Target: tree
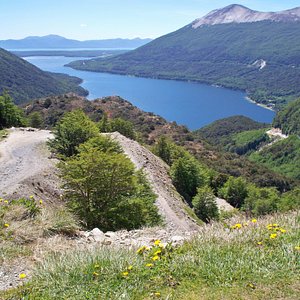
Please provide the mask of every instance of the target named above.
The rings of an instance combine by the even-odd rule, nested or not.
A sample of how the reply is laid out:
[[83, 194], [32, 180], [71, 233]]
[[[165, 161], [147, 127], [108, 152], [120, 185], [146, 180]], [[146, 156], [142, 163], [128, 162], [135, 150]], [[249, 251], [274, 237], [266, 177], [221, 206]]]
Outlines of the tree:
[[126, 120], [119, 118], [115, 118], [117, 119], [112, 119], [110, 122], [110, 132], [112, 132], [116, 131], [125, 136], [131, 139], [135, 139], [136, 135], [134, 130], [133, 125], [130, 121], [126, 121]]
[[170, 143], [165, 136], [161, 136], [156, 144], [153, 149], [153, 153], [158, 156], [163, 160], [169, 165], [171, 165], [171, 150]]
[[246, 181], [246, 180], [241, 177], [236, 178], [231, 176], [225, 184], [219, 191], [219, 195], [223, 198], [227, 200], [231, 205], [237, 208], [240, 208], [244, 203], [246, 196], [247, 198], [248, 192], [248, 185]]
[[197, 188], [202, 186], [208, 181], [207, 175], [205, 171], [197, 161], [191, 157], [181, 157], [174, 162], [172, 166], [170, 171], [173, 183], [179, 193], [191, 204], [191, 200], [196, 194]]
[[77, 148], [81, 144], [85, 142], [92, 137], [96, 137], [99, 133], [98, 129], [95, 123], [90, 120], [88, 116], [86, 116], [82, 110], [76, 110], [65, 114], [63, 118], [59, 122], [53, 131], [54, 135], [54, 139], [50, 140], [49, 145], [53, 149], [58, 153], [64, 156], [69, 157], [73, 155], [78, 153]]
[[88, 228], [100, 227], [103, 230], [132, 229], [144, 226], [156, 225], [160, 219], [157, 210], [154, 204], [156, 197], [152, 192], [149, 186], [141, 174], [137, 174], [131, 161], [125, 155], [114, 150], [110, 147], [99, 147], [99, 140], [93, 139], [78, 147], [79, 154], [71, 157], [60, 163], [61, 175], [64, 181], [64, 187], [66, 191], [66, 197], [71, 207], [74, 211], [86, 224]]
[[23, 112], [15, 105], [14, 104], [12, 98], [7, 94], [9, 93], [4, 92], [0, 97], [0, 129], [7, 128], [13, 126], [20, 126], [24, 125], [24, 121]]
[[197, 189], [197, 193], [195, 197], [193, 198], [192, 202], [194, 209], [196, 215], [203, 221], [207, 223], [211, 220], [214, 219], [218, 219], [219, 215], [219, 212], [216, 201], [216, 198], [211, 188], [207, 186], [200, 188]]
[[38, 128], [42, 128], [43, 124], [43, 119], [41, 113], [38, 112], [34, 112], [29, 115], [29, 124], [31, 127]]
[[280, 199], [278, 193], [278, 191], [274, 188], [257, 188], [256, 186], [252, 185], [248, 187], [248, 194], [246, 198], [244, 203], [243, 208], [249, 214], [260, 215], [264, 215], [277, 211], [278, 203]]
[[106, 115], [105, 111], [101, 119], [98, 124], [98, 129], [99, 127], [100, 132], [105, 133], [110, 132], [110, 125], [107, 114]]

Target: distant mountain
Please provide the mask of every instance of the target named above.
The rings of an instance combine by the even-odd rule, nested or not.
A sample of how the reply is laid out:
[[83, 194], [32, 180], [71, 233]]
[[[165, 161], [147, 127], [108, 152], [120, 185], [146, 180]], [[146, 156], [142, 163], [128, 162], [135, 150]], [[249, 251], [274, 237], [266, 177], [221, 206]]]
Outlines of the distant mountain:
[[26, 102], [33, 99], [51, 95], [57, 95], [68, 92], [74, 92], [80, 95], [86, 95], [89, 93], [79, 86], [81, 79], [63, 74], [56, 74], [43, 71], [33, 65], [11, 53], [5, 50], [0, 48], [0, 94], [5, 90], [7, 90], [17, 104]]
[[41, 36], [43, 37], [33, 36], [27, 37], [23, 39], [17, 40], [10, 39], [0, 41], [0, 47], [7, 49], [39, 49], [72, 48], [136, 48], [141, 46], [151, 41], [151, 39], [142, 39], [138, 38], [132, 39], [123, 39], [119, 38], [115, 39], [95, 40], [80, 41], [66, 38], [56, 35]]
[[93, 59], [89, 61], [79, 61], [68, 64], [75, 69], [124, 74], [129, 74], [138, 76], [193, 81], [219, 85], [231, 88], [245, 90], [252, 99], [260, 103], [273, 107], [280, 108], [283, 104], [300, 96], [300, 8], [293, 9], [276, 13], [260, 13], [239, 5], [231, 5], [222, 9], [216, 10], [176, 31], [161, 37], [137, 49], [124, 54], [104, 59]]
[[263, 21], [288, 22], [300, 22], [300, 7], [289, 10], [277, 12], [261, 12], [252, 10], [244, 6], [236, 4], [233, 4], [221, 9], [214, 10], [205, 16], [199, 19], [195, 20], [192, 24], [192, 28], [197, 28], [204, 25], [211, 25], [233, 23], [247, 23]]

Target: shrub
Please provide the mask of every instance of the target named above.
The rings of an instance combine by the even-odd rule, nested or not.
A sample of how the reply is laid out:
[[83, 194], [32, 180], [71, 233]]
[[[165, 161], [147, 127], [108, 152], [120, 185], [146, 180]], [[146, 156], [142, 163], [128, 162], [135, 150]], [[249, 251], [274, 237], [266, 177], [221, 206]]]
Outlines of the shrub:
[[196, 214], [202, 221], [207, 222], [208, 222], [213, 219], [218, 219], [219, 215], [218, 206], [217, 208], [216, 198], [212, 191], [210, 187], [206, 186], [202, 188], [198, 188], [196, 196], [193, 198], [192, 203]]
[[243, 205], [246, 197], [247, 197], [248, 193], [248, 188], [247, 190], [248, 185], [245, 179], [244, 179], [240, 177], [236, 178], [230, 176], [228, 180], [225, 184], [219, 191], [219, 195], [223, 198], [227, 200], [232, 206], [239, 208]]
[[64, 156], [69, 157], [77, 153], [77, 148], [80, 144], [85, 142], [89, 139], [98, 135], [98, 129], [96, 125], [85, 115], [83, 111], [79, 110], [75, 110], [75, 111], [67, 113], [65, 115], [56, 126], [53, 131], [54, 135], [54, 139], [49, 142], [50, 147], [58, 153]]

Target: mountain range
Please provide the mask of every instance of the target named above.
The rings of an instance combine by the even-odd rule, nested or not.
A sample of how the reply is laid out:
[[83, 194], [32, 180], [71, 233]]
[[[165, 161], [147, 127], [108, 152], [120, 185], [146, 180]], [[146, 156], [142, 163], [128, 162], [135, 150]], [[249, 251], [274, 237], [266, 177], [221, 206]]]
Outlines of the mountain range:
[[54, 95], [70, 92], [74, 92], [80, 95], [86, 95], [89, 93], [78, 85], [83, 81], [79, 78], [62, 74], [46, 72], [41, 70], [35, 66], [13, 54], [5, 50], [0, 48], [0, 95], [3, 91], [7, 91], [14, 99], [16, 104], [27, 102], [33, 99], [45, 96]]
[[81, 41], [70, 39], [57, 35], [49, 35], [40, 37], [36, 36], [30, 36], [23, 39], [16, 40], [12, 39], [0, 41], [0, 47], [10, 50], [11, 49], [40, 49], [73, 48], [130, 48], [130, 49], [139, 47], [151, 41], [151, 39], [142, 39], [138, 38], [132, 39], [123, 39], [119, 38], [115, 39], [93, 40]]
[[243, 6], [234, 4], [221, 9], [215, 10], [203, 17], [194, 21], [178, 30], [156, 39], [145, 45], [127, 53], [107, 58], [73, 62], [68, 65], [75, 69], [133, 75], [145, 77], [186, 80], [218, 85], [246, 91], [251, 98], [255, 101], [273, 108], [280, 108], [287, 102], [300, 96], [300, 32], [299, 28], [300, 22], [300, 8], [296, 8], [285, 11], [268, 13], [254, 11]]

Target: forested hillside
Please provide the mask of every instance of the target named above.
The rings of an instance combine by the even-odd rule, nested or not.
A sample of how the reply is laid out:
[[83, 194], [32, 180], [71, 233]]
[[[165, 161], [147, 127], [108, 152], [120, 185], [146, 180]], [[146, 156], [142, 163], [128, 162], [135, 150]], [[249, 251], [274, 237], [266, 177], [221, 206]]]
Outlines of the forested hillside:
[[80, 87], [81, 79], [63, 74], [58, 74], [45, 72], [24, 60], [5, 50], [0, 48], [0, 93], [7, 91], [14, 99], [17, 104], [26, 102], [33, 99], [49, 95], [57, 95], [68, 92], [75, 92], [81, 95], [88, 95], [87, 91]]
[[246, 90], [251, 98], [258, 102], [271, 106], [280, 107], [288, 101], [300, 96], [300, 58], [299, 54], [300, 44], [299, 22], [282, 22], [260, 21], [262, 22], [221, 24], [210, 26], [202, 26], [194, 29], [191, 24], [171, 33], [161, 37], [133, 51], [117, 56], [105, 59], [95, 59], [87, 61], [78, 61], [68, 64], [73, 68], [85, 70], [123, 74], [130, 74], [138, 76], [186, 80], [215, 84], [236, 89]]
[[282, 129], [283, 133], [286, 134], [295, 134], [299, 136], [300, 136], [300, 99], [297, 100], [292, 102], [285, 108], [281, 111], [277, 113], [276, 117], [274, 118], [273, 125], [274, 127]]

